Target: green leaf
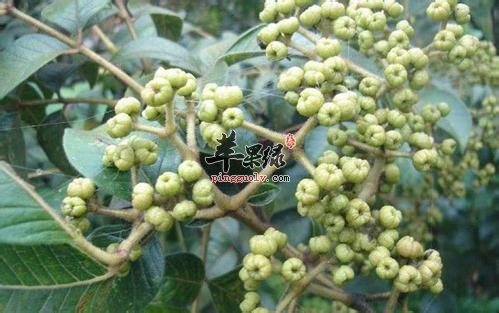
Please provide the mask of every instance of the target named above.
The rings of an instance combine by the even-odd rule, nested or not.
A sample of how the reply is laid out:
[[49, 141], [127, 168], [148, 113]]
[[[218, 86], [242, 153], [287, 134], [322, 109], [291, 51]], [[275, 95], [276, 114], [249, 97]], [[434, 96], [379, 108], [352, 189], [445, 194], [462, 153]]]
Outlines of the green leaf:
[[292, 208], [290, 209], [282, 210], [276, 213], [272, 217], [271, 222], [275, 225], [277, 229], [288, 234], [288, 239], [291, 244], [296, 245], [300, 243], [304, 243], [310, 236], [312, 231], [312, 223], [310, 219], [304, 218], [297, 213], [296, 208]]
[[[104, 281], [70, 288], [29, 291], [0, 291], [0, 308], [5, 312], [121, 312], [140, 313], [144, 312], [144, 307], [152, 300], [159, 289], [164, 269], [164, 260], [158, 240], [154, 239], [143, 248], [143, 256], [137, 261], [132, 264], [130, 273], [124, 277], [114, 277]], [[99, 235], [106, 236], [106, 230], [98, 230]]]
[[209, 288], [215, 309], [217, 313], [231, 313], [240, 311], [239, 306], [240, 302], [244, 299], [245, 290], [243, 284], [238, 275], [240, 268], [237, 268], [232, 271], [221, 276], [215, 278], [208, 281]]
[[276, 185], [272, 183], [265, 183], [260, 185], [256, 191], [256, 193], [249, 198], [248, 201], [251, 205], [263, 207], [271, 203], [275, 200], [278, 195], [280, 191], [280, 188]]
[[304, 147], [305, 152], [309, 158], [312, 163], [316, 163], [320, 156], [327, 150], [335, 149], [334, 147], [328, 143], [327, 138], [327, 134], [328, 128], [323, 126], [318, 126], [311, 131], [307, 136], [305, 140]]
[[150, 15], [155, 25], [158, 35], [162, 37], [174, 40], [178, 40], [182, 32], [183, 20], [181, 16], [174, 12], [164, 8], [152, 5], [146, 4], [147, 5], [142, 4], [136, 9], [131, 8], [132, 13], [136, 17], [143, 15]]
[[83, 284], [90, 280], [106, 279], [107, 269], [78, 250], [71, 246], [71, 239], [41, 206], [33, 194], [29, 192], [31, 187], [21, 180], [7, 163], [0, 162], [0, 210], [0, 265], [3, 270], [0, 273], [0, 287], [7, 288], [23, 288], [49, 286], [68, 284]]
[[145, 37], [132, 41], [131, 41], [124, 45], [114, 57], [114, 62], [120, 64], [128, 60], [135, 59], [148, 58], [161, 60], [169, 64], [169, 66], [181, 68], [198, 76], [200, 72], [196, 59], [192, 58], [190, 52], [180, 45], [167, 39], [158, 37]]
[[[91, 131], [87, 131], [72, 129], [66, 129], [63, 139], [63, 146], [69, 161], [74, 168], [84, 176], [92, 179], [95, 184], [107, 192], [122, 199], [130, 199], [131, 193], [130, 172], [121, 172], [114, 168], [105, 167], [102, 163], [105, 146], [118, 143], [118, 141], [109, 137], [105, 132], [106, 126], [103, 125]], [[133, 134], [158, 142], [159, 150], [158, 160], [155, 165], [141, 167], [140, 175], [142, 180], [149, 183], [154, 184], [156, 180], [163, 172], [175, 170], [180, 162], [180, 157], [175, 148], [166, 140], [160, 140], [156, 137], [152, 135], [140, 132], [134, 132]]]
[[63, 43], [52, 37], [40, 34], [29, 34], [21, 37], [6, 49], [0, 53], [0, 99], [6, 96], [12, 90], [32, 75], [36, 71], [49, 62], [66, 51], [69, 47]]
[[257, 42], [257, 35], [260, 30], [266, 25], [264, 24], [260, 24], [242, 33], [236, 41], [225, 53], [221, 58], [229, 65], [234, 64], [250, 58], [265, 55], [265, 51], [260, 48]]
[[75, 176], [77, 173], [68, 161], [62, 145], [63, 137], [65, 129], [70, 127], [69, 123], [63, 114], [62, 109], [47, 116], [42, 123], [43, 126], [37, 128], [37, 136], [38, 142], [46, 154], [49, 160], [57, 167], [65, 173]]
[[461, 151], [464, 151], [473, 127], [472, 118], [470, 113], [465, 103], [453, 92], [441, 89], [435, 86], [431, 86], [426, 88], [419, 93], [420, 101], [418, 105], [418, 108], [422, 109], [425, 105], [430, 104], [436, 105], [441, 102], [447, 103], [451, 109], [449, 115], [441, 119], [437, 124], [437, 126], [446, 132], [456, 140], [460, 147]]
[[47, 20], [55, 24], [73, 34], [77, 32], [81, 28], [87, 26], [89, 20], [93, 17], [101, 10], [110, 4], [110, 0], [55, 0], [44, 8], [42, 11], [42, 17]]
[[3, 160], [15, 166], [25, 166], [26, 160], [26, 149], [23, 134], [19, 117], [17, 113], [11, 112], [13, 113], [5, 113], [0, 115], [0, 160]]
[[165, 261], [164, 280], [158, 294], [156, 295], [154, 303], [160, 303], [170, 307], [183, 308], [192, 303], [196, 298], [200, 291], [205, 275], [203, 262], [195, 255], [188, 253], [177, 253], [166, 256]]

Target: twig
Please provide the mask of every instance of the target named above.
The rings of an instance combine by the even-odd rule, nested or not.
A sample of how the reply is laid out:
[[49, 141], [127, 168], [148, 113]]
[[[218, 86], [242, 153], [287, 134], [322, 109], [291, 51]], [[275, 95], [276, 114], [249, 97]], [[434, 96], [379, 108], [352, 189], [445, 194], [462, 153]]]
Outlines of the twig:
[[380, 178], [384, 168], [385, 163], [385, 159], [380, 158], [376, 158], [374, 164], [369, 173], [366, 179], [363, 183], [360, 191], [357, 197], [363, 200], [366, 201], [373, 195], [377, 192]]
[[398, 302], [398, 298], [400, 294], [400, 292], [394, 288], [393, 289], [387, 303], [384, 309], [383, 313], [393, 313], [395, 310]]
[[94, 25], [91, 29], [94, 34], [100, 39], [106, 48], [110, 53], [114, 55], [118, 52], [118, 48], [116, 46], [112, 41], [102, 30], [98, 25]]
[[[206, 263], [208, 250], [209, 241], [211, 226], [211, 224], [210, 224], [203, 228], [202, 228], [201, 249], [200, 254], [201, 252], [201, 260], [205, 263]], [[198, 312], [199, 300], [200, 300], [199, 295], [193, 303], [191, 309], [191, 313], [196, 313]]]

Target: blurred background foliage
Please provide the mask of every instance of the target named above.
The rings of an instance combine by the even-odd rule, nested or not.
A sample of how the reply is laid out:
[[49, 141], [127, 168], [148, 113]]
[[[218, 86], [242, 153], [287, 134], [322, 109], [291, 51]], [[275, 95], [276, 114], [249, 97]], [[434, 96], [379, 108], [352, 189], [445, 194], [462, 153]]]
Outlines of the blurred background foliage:
[[[49, 98], [96, 97], [117, 99], [127, 93], [122, 84], [109, 74], [100, 72], [94, 64], [79, 56], [62, 56], [44, 66], [0, 102], [0, 158], [9, 161], [19, 173], [36, 185], [49, 202], [57, 206], [63, 196], [67, 181], [78, 174], [64, 156], [62, 140], [65, 128], [93, 129], [109, 117], [109, 109], [104, 105], [54, 103], [45, 105], [26, 105]], [[262, 4], [261, 0], [161, 0], [141, 1], [129, 1], [139, 38], [165, 37], [172, 45], [165, 48], [177, 49], [177, 43], [186, 48], [178, 53], [186, 54], [192, 59], [188, 66], [197, 71], [202, 81], [230, 82], [245, 88], [245, 108], [256, 122], [281, 131], [302, 121], [284, 101], [275, 87], [276, 83], [275, 65], [259, 57], [236, 63], [238, 55], [225, 55], [230, 66], [218, 61], [236, 41], [238, 35], [259, 23], [257, 17]], [[448, 199], [443, 197], [437, 202], [444, 216], [442, 224], [430, 230], [434, 240], [429, 244], [441, 251], [443, 256], [445, 292], [441, 295], [418, 294], [409, 304], [414, 312], [499, 312], [499, 177], [497, 173], [488, 187], [477, 189], [472, 186], [472, 177], [466, 181], [467, 193], [464, 199]], [[248, 251], [247, 244], [251, 231], [230, 218], [223, 218], [212, 223], [206, 273], [208, 278], [221, 277], [237, 285], [237, 276], [226, 272], [237, 267], [241, 259]], [[302, 168], [292, 163], [282, 172], [291, 175], [293, 183], [269, 187], [272, 192], [262, 191], [261, 211], [270, 217], [271, 221], [289, 233], [292, 244], [298, 244], [317, 231], [310, 221], [299, 217], [295, 211], [294, 191], [297, 181], [307, 175]], [[499, 0], [464, 0], [473, 10], [473, 24], [466, 31], [499, 44]], [[7, 17], [0, 17], [0, 50], [7, 48], [18, 38], [34, 31], [30, 27]], [[93, 17], [118, 46], [126, 46], [132, 40], [125, 27], [115, 19], [103, 20], [99, 14]], [[409, 1], [419, 43], [427, 42], [433, 33], [427, 29], [424, 11], [428, 0]], [[141, 65], [137, 58], [126, 56], [137, 52], [124, 50], [114, 59], [118, 64], [141, 80], [146, 79], [150, 73], [141, 70]], [[305, 297], [300, 306], [302, 313], [336, 313], [334, 304], [311, 297]], [[308, 137], [305, 150], [316, 157], [329, 147], [324, 139], [326, 129], [319, 127]], [[348, 289], [359, 291], [383, 291], [387, 286], [374, 279], [361, 277], [347, 285]], [[15, 5], [32, 16], [43, 17], [43, 11], [51, 1], [27, 1], [17, 0]], [[199, 254], [199, 225], [191, 225], [183, 229], [188, 249]], [[276, 279], [266, 284], [264, 303], [273, 303], [282, 293], [283, 283]], [[479, 107], [484, 94], [479, 86], [470, 90], [456, 90], [467, 95], [467, 107]], [[155, 20], [153, 15], [140, 11], [147, 3], [172, 10], [171, 15], [163, 14], [163, 19]], [[480, 152], [481, 162], [499, 164], [498, 153], [485, 148]], [[176, 235], [173, 231], [163, 241], [167, 243], [168, 252], [178, 251], [181, 247]], [[202, 312], [212, 312], [214, 308], [207, 288], [203, 288]], [[176, 55], [156, 58], [153, 67], [163, 62], [173, 64], [185, 61]], [[104, 53], [105, 49], [94, 36], [88, 35], [84, 43]], [[114, 197], [106, 197], [111, 208], [123, 207], [123, 201]], [[109, 227], [110, 221], [104, 218], [96, 218], [93, 222], [96, 227]], [[255, 49], [257, 43], [252, 41], [237, 49]], [[255, 138], [243, 133], [239, 139], [254, 143]], [[145, 44], [141, 55], [145, 55], [153, 49]], [[112, 10], [110, 3], [103, 11]], [[409, 183], [405, 188], [417, 188]]]

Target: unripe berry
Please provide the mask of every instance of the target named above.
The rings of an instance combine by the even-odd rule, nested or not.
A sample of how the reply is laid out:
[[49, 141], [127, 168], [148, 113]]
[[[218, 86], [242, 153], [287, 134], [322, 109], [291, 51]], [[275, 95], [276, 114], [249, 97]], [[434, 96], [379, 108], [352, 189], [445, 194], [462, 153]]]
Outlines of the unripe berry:
[[287, 57], [288, 55], [288, 50], [287, 46], [283, 43], [279, 41], [273, 41], [267, 45], [266, 50], [266, 54], [267, 58], [271, 61], [279, 61]]
[[224, 136], [222, 135], [226, 133], [226, 130], [221, 126], [217, 124], [208, 123], [202, 122], [200, 125], [200, 129], [201, 135], [206, 142], [210, 147], [215, 148], [218, 144], [219, 146], [219, 140]]
[[348, 136], [346, 132], [337, 127], [330, 127], [327, 134], [327, 139], [330, 144], [333, 145], [340, 147], [344, 146], [347, 142], [348, 138]]
[[341, 285], [347, 281], [353, 279], [354, 275], [354, 273], [353, 269], [349, 266], [345, 265], [341, 265], [339, 268], [334, 271], [333, 276], [333, 282], [337, 285]]
[[464, 28], [460, 25], [456, 24], [448, 23], [445, 29], [454, 33], [455, 37], [458, 38], [462, 37], [464, 34]]
[[321, 107], [317, 115], [318, 120], [320, 125], [325, 126], [332, 126], [336, 124], [340, 121], [341, 115], [341, 109], [336, 103], [328, 102]]
[[295, 194], [297, 200], [301, 202], [305, 205], [310, 205], [316, 203], [319, 199], [320, 194], [320, 190], [319, 186], [315, 181], [311, 179], [305, 178], [300, 181], [297, 186], [297, 190]]
[[203, 174], [203, 170], [201, 166], [198, 162], [191, 160], [185, 160], [179, 165], [178, 169], [178, 173], [181, 179], [188, 183], [193, 183], [199, 180]]
[[271, 7], [267, 7], [259, 13], [259, 19], [264, 23], [270, 23], [274, 21], [276, 17], [277, 13], [277, 11], [275, 5]]
[[243, 263], [244, 268], [247, 270], [249, 277], [255, 280], [260, 281], [264, 280], [269, 277], [272, 273], [272, 266], [270, 260], [266, 257], [262, 255], [249, 254], [244, 258]]
[[429, 75], [427, 71], [425, 70], [418, 70], [420, 71], [415, 71], [412, 75], [410, 82], [410, 87], [414, 90], [419, 90], [425, 87], [429, 81]]
[[369, 257], [369, 261], [375, 266], [377, 266], [380, 262], [382, 260], [386, 258], [390, 257], [390, 251], [385, 247], [381, 246], [377, 246], [375, 249], [370, 252]]
[[395, 0], [384, 0], [384, 9], [387, 15], [388, 15], [393, 18], [396, 18], [400, 16], [404, 11], [404, 7], [399, 3]]
[[437, 103], [437, 107], [440, 112], [442, 117], [443, 117], [447, 116], [450, 112], [450, 108], [448, 104], [444, 102], [442, 102], [438, 104]]
[[390, 250], [395, 246], [395, 244], [399, 237], [398, 231], [396, 230], [390, 229], [392, 230], [386, 230], [380, 233], [378, 236], [377, 240], [379, 244], [385, 247]]
[[421, 115], [425, 121], [426, 122], [432, 124], [434, 124], [439, 121], [441, 117], [441, 113], [438, 108], [432, 105], [426, 105], [421, 112]]
[[69, 196], [70, 197], [65, 197], [62, 202], [63, 204], [62, 211], [64, 215], [74, 217], [80, 217], [86, 214], [87, 210], [86, 202], [82, 199], [78, 197], [74, 196], [73, 197]]
[[394, 287], [401, 292], [405, 293], [412, 292], [416, 291], [421, 283], [421, 276], [418, 270], [414, 266], [408, 265], [403, 265], [400, 269], [397, 277], [394, 282]]
[[192, 201], [187, 200], [183, 200], [175, 205], [171, 214], [177, 220], [182, 222], [191, 219], [195, 215], [197, 211], [197, 207], [195, 203]]
[[364, 135], [366, 142], [370, 145], [376, 147], [382, 146], [385, 142], [386, 140], [386, 136], [385, 131], [383, 127], [379, 125], [371, 125], [367, 127], [367, 128]]
[[400, 178], [400, 170], [398, 166], [394, 163], [390, 163], [385, 165], [384, 172], [385, 181], [390, 184], [394, 184], [398, 182]]
[[341, 52], [341, 44], [338, 40], [329, 38], [322, 38], [317, 41], [315, 48], [317, 54], [323, 59], [325, 59], [336, 56]]
[[312, 88], [306, 88], [300, 93], [300, 97], [297, 106], [297, 110], [301, 115], [309, 117], [315, 115], [319, 110], [324, 103], [324, 97], [320, 91], [316, 89]]
[[170, 172], [165, 172], [159, 176], [156, 182], [155, 187], [156, 191], [161, 195], [165, 197], [170, 198], [179, 195], [183, 190], [182, 182], [180, 177], [176, 173]]
[[455, 6], [454, 11], [456, 22], [460, 24], [464, 24], [468, 23], [471, 19], [470, 10], [469, 6], [463, 3], [460, 3]]
[[398, 274], [399, 270], [399, 266], [398, 262], [394, 259], [390, 257], [385, 257], [379, 261], [376, 267], [376, 274], [382, 279], [388, 280], [391, 279], [395, 278]]
[[332, 213], [340, 213], [345, 209], [346, 209], [349, 203], [349, 201], [348, 197], [342, 194], [340, 194], [331, 199], [330, 205], [330, 209], [334, 212]]
[[114, 165], [118, 170], [123, 171], [127, 171], [131, 169], [135, 164], [135, 155], [134, 151], [130, 146], [126, 145], [121, 145], [121, 144], [117, 146], [113, 155], [113, 161]]
[[135, 163], [143, 165], [151, 165], [157, 162], [158, 154], [158, 148], [157, 144], [150, 140], [138, 137], [132, 137], [126, 141], [130, 147], [134, 150], [135, 158]]
[[387, 80], [391, 87], [397, 87], [403, 85], [407, 80], [407, 71], [403, 65], [399, 64], [390, 64], [385, 68], [384, 73]]
[[133, 123], [132, 118], [128, 115], [124, 113], [120, 113], [109, 119], [106, 123], [107, 131], [110, 136], [114, 138], [127, 136], [133, 129]]
[[298, 104], [299, 98], [299, 94], [293, 91], [290, 91], [286, 93], [284, 98], [286, 102], [293, 106], [295, 106]]
[[120, 99], [116, 104], [114, 108], [116, 114], [123, 113], [124, 113], [131, 116], [131, 115], [135, 115], [139, 113], [140, 111], [141, 104], [140, 103], [136, 98], [132, 97], [127, 97]]
[[266, 46], [272, 42], [278, 39], [280, 33], [278, 25], [274, 23], [270, 23], [261, 29], [257, 36], [257, 39]]
[[269, 236], [261, 235], [255, 235], [250, 239], [249, 244], [251, 253], [261, 255], [263, 255], [267, 257], [271, 257], [277, 250], [277, 244], [275, 240]]
[[359, 90], [362, 94], [366, 96], [375, 97], [377, 94], [381, 86], [381, 82], [377, 79], [373, 77], [367, 77], [361, 80], [359, 87]]
[[455, 140], [450, 138], [448, 139], [446, 139], [442, 142], [441, 147], [440, 146], [442, 152], [447, 155], [452, 155], [454, 152], [457, 144]]
[[345, 244], [341, 244], [337, 245], [335, 249], [335, 255], [338, 260], [342, 263], [348, 263], [353, 260], [355, 253], [351, 248], [349, 245]]
[[326, 70], [326, 77], [327, 81], [332, 82], [330, 83], [338, 84], [342, 83], [348, 71], [348, 68], [345, 60], [340, 57], [336, 56], [327, 59], [323, 62]]
[[281, 268], [281, 273], [282, 275], [287, 281], [294, 282], [298, 281], [304, 277], [306, 273], [306, 268], [302, 260], [297, 258], [288, 258], [283, 264]]
[[397, 253], [401, 256], [405, 258], [412, 259], [416, 259], [422, 256], [423, 254], [423, 248], [421, 244], [412, 237], [410, 236], [404, 236], [397, 242], [396, 247]]
[[381, 208], [379, 214], [379, 220], [382, 226], [388, 229], [393, 229], [397, 228], [400, 223], [402, 219], [402, 213], [398, 210], [396, 209], [392, 206], [386, 205]]
[[128, 258], [129, 261], [133, 262], [138, 260], [142, 255], [142, 247], [139, 245], [135, 245], [130, 251]]
[[325, 0], [321, 5], [321, 15], [325, 18], [327, 18], [333, 20], [345, 14], [345, 6], [341, 3], [334, 0]]
[[204, 100], [201, 104], [199, 108], [198, 115], [199, 119], [204, 122], [210, 122], [208, 123], [214, 122], [217, 118], [218, 112], [218, 108], [214, 101], [212, 100]]
[[156, 107], [164, 105], [171, 102], [174, 97], [174, 92], [169, 80], [161, 77], [157, 77], [150, 81], [141, 92], [141, 96], [145, 103], [150, 106]]
[[150, 184], [144, 183], [139, 183], [134, 186], [132, 194], [132, 204], [134, 208], [144, 211], [148, 209], [152, 206], [153, 202], [154, 188]]
[[423, 149], [414, 153], [413, 157], [412, 158], [412, 162], [415, 168], [420, 171], [428, 171], [437, 161], [438, 157], [438, 153], [433, 149]]
[[223, 109], [236, 106], [242, 102], [243, 98], [243, 94], [241, 88], [237, 86], [221, 86], [216, 88], [214, 96], [214, 101], [218, 108]]
[[350, 225], [355, 228], [359, 228], [365, 224], [370, 220], [371, 216], [369, 205], [364, 201], [358, 198], [351, 200], [346, 210], [346, 219], [349, 224]]
[[340, 39], [347, 40], [352, 39], [355, 35], [356, 29], [356, 25], [355, 21], [351, 18], [347, 16], [343, 16], [336, 19], [333, 23], [333, 31], [335, 36]]
[[328, 191], [337, 190], [345, 181], [342, 171], [333, 164], [321, 164], [315, 169], [314, 174], [314, 179], [321, 188]]
[[91, 223], [88, 218], [84, 217], [81, 217], [77, 218], [67, 218], [67, 220], [71, 225], [77, 229], [77, 231], [81, 233], [82, 234], [86, 233], [90, 228], [91, 227]]
[[413, 132], [408, 139], [408, 141], [411, 145], [420, 149], [431, 149], [433, 146], [433, 138], [426, 134], [427, 133], [419, 132]]
[[390, 46], [391, 47], [395, 47], [408, 48], [410, 44], [409, 39], [409, 37], [404, 31], [400, 30], [394, 30], [389, 36], [388, 38], [388, 42]]
[[257, 308], [260, 302], [260, 296], [255, 292], [247, 292], [244, 297], [244, 299], [240, 304], [239, 306], [242, 313], [248, 313], [252, 312], [255, 308]]
[[293, 12], [295, 8], [295, 4], [294, 0], [277, 0], [276, 5], [276, 10], [280, 13], [284, 15], [287, 15]]
[[452, 12], [450, 5], [445, 1], [436, 1], [431, 3], [428, 7], [426, 11], [426, 13], [432, 20], [437, 21], [446, 21], [450, 16]]
[[442, 292], [444, 288], [442, 280], [439, 278], [429, 289], [431, 293], [437, 294]]
[[388, 63], [393, 64], [398, 64], [402, 65], [406, 68], [408, 68], [411, 62], [411, 56], [408, 50], [398, 46], [394, 46], [396, 47], [391, 48], [388, 53], [386, 58], [387, 58]]
[[290, 68], [284, 72], [279, 76], [278, 86], [277, 86], [280, 90], [285, 91], [293, 91], [299, 88], [302, 82], [304, 75], [304, 71], [299, 67], [294, 66]]
[[361, 109], [366, 112], [369, 113], [374, 113], [374, 112], [376, 108], [376, 101], [371, 97], [360, 96], [358, 99], [358, 103]]
[[213, 100], [215, 97], [215, 93], [218, 87], [217, 84], [213, 83], [209, 83], [207, 84], [206, 84], [202, 91], [201, 98], [203, 100]]
[[117, 146], [115, 145], [108, 145], [110, 146], [106, 146], [103, 156], [102, 161], [104, 165], [104, 166], [109, 167], [114, 166], [114, 157], [116, 150]]
[[265, 231], [264, 235], [270, 238], [276, 243], [277, 247], [277, 249], [281, 249], [285, 247], [288, 239], [286, 234], [275, 229], [276, 228], [270, 227]]
[[367, 30], [363, 31], [358, 35], [358, 42], [360, 50], [363, 51], [370, 49], [374, 46], [375, 39], [373, 34], [371, 31]]
[[343, 174], [347, 181], [357, 184], [362, 183], [368, 175], [370, 168], [369, 162], [365, 160], [353, 158], [343, 164], [342, 169]]
[[413, 105], [417, 103], [419, 99], [417, 94], [413, 91], [410, 89], [406, 88], [398, 91], [393, 95], [393, 102], [396, 107], [403, 112], [407, 112], [411, 110]]
[[396, 29], [399, 30], [404, 31], [402, 32], [406, 33], [409, 38], [413, 37], [414, 33], [414, 29], [407, 20], [400, 20], [396, 25]]
[[288, 18], [280, 20], [277, 24], [280, 33], [287, 35], [291, 35], [295, 33], [298, 29], [300, 25], [299, 20], [295, 17], [293, 16]]
[[212, 205], [214, 201], [213, 186], [212, 182], [208, 179], [201, 179], [194, 184], [192, 191], [192, 195], [193, 201], [197, 204], [202, 207], [206, 207]]
[[165, 105], [157, 107], [147, 106], [146, 107], [142, 112], [141, 116], [147, 120], [151, 120], [150, 121], [159, 119], [163, 117], [163, 114], [165, 110]]
[[184, 97], [191, 97], [196, 90], [197, 88], [197, 81], [194, 75], [193, 75], [189, 73], [187, 75], [187, 81], [185, 85], [177, 90], [177, 95]]
[[144, 217], [145, 221], [155, 227], [155, 230], [162, 232], [166, 232], [173, 226], [174, 220], [172, 216], [162, 208], [155, 206], [153, 206], [146, 211]]
[[176, 89], [180, 88], [186, 85], [188, 78], [187, 73], [186, 73], [182, 70], [177, 68], [173, 68], [165, 69], [161, 67], [154, 73], [154, 78], [160, 78], [168, 80], [171, 86], [172, 87]]
[[95, 186], [93, 182], [89, 179], [87, 178], [76, 178], [68, 185], [67, 190], [67, 195], [70, 197], [78, 197], [84, 200], [87, 200], [93, 196], [95, 192]]
[[333, 100], [332, 102], [338, 105], [340, 109], [341, 113], [341, 121], [345, 121], [353, 119], [361, 110], [360, 106], [357, 101], [357, 95], [352, 92], [343, 92], [334, 96]]
[[417, 69], [422, 69], [427, 66], [427, 65], [429, 61], [428, 56], [419, 48], [412, 48], [408, 50], [409, 59], [411, 64]]
[[309, 246], [312, 253], [315, 254], [324, 254], [328, 253], [331, 249], [332, 244], [329, 238], [328, 237], [323, 235], [324, 236], [318, 236], [310, 238], [309, 242]]
[[441, 51], [450, 51], [456, 44], [456, 39], [454, 33], [450, 31], [446, 30], [440, 30], [435, 36], [433, 42], [434, 47], [437, 49]]
[[301, 24], [306, 27], [311, 27], [317, 25], [321, 20], [321, 15], [322, 11], [320, 6], [316, 5], [312, 5], [302, 12], [299, 17], [300, 21]]

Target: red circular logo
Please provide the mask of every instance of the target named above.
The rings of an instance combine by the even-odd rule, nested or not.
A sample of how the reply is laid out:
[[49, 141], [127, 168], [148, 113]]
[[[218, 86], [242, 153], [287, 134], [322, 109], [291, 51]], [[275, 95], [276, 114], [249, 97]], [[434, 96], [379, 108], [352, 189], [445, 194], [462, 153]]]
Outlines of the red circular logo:
[[296, 139], [294, 135], [294, 134], [289, 133], [286, 135], [285, 144], [288, 149], [293, 149], [296, 145]]

